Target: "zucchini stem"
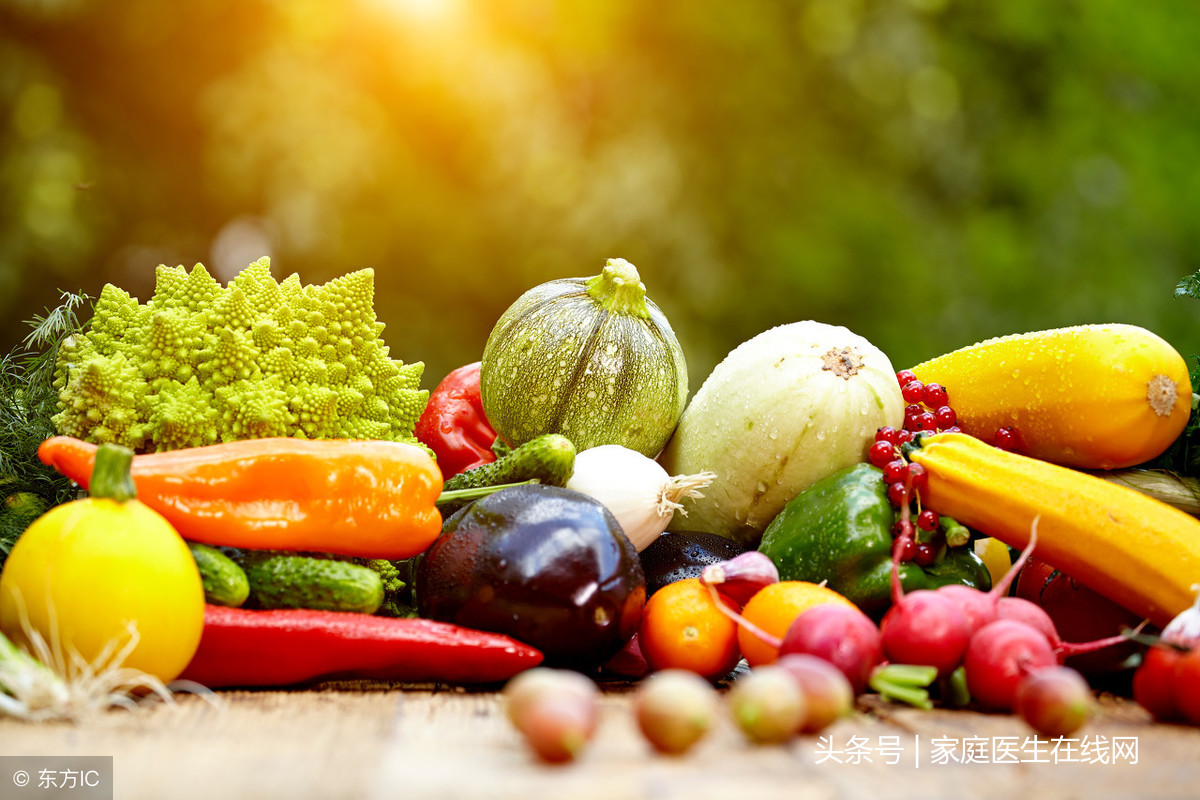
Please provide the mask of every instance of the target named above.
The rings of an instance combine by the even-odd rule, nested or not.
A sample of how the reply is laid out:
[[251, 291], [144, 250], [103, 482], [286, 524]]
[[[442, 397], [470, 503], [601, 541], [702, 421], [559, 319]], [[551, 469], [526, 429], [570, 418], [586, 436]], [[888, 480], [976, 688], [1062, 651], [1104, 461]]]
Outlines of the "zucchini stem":
[[608, 259], [602, 273], [589, 279], [585, 291], [607, 311], [624, 315], [648, 319], [650, 315], [646, 300], [646, 289], [637, 270], [633, 264], [622, 258]]

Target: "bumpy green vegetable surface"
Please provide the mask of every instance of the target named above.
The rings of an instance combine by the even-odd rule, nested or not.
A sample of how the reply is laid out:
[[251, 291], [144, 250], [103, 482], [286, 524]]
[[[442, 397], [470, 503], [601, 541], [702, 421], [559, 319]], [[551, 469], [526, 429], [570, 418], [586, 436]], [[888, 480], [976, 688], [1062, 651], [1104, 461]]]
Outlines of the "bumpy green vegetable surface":
[[407, 364], [389, 357], [373, 307], [373, 270], [364, 268], [319, 286], [302, 286], [296, 274], [278, 283], [271, 276], [269, 259], [263, 258], [247, 267], [224, 288], [199, 263], [189, 272], [182, 267], [158, 267], [155, 294], [145, 305], [111, 283], [103, 288], [88, 333], [70, 338], [60, 348], [55, 381], [59, 392], [59, 412], [52, 418], [60, 433], [98, 443], [115, 442], [141, 452], [169, 450], [233, 440], [279, 436], [376, 439], [416, 442], [411, 434], [429, 393], [418, 388], [424, 366], [422, 362]]

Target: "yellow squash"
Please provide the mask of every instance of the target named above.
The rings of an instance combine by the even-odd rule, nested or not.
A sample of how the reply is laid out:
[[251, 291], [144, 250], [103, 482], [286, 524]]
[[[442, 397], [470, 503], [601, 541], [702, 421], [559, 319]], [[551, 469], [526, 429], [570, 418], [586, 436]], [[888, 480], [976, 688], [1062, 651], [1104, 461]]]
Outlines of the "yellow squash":
[[1121, 323], [1070, 327], [994, 338], [949, 353], [911, 368], [920, 381], [944, 385], [961, 429], [990, 442], [1002, 426], [1015, 430], [1019, 452], [1056, 463], [1087, 469], [1111, 469], [1139, 464], [1160, 454], [1182, 433], [1191, 409], [1192, 392], [1185, 360], [1168, 342], [1144, 328]]
[[121, 666], [139, 670], [167, 683], [180, 674], [198, 648], [204, 621], [204, 591], [198, 568], [186, 544], [164, 517], [139, 501], [129, 471], [134, 453], [116, 445], [101, 445], [91, 481], [92, 496], [60, 505], [35, 520], [16, 542], [0, 576], [0, 630], [13, 641], [31, 647], [36, 632], [73, 672], [73, 655], [99, 670], [114, 665], [110, 659], [124, 648], [132, 647]]
[[1004, 451], [963, 433], [943, 433], [923, 437], [909, 457], [928, 472], [928, 485], [921, 492], [921, 501], [929, 507], [1018, 549], [1028, 544], [1032, 524], [1037, 518], [1036, 556], [1133, 612], [1161, 626], [1194, 602], [1193, 584], [1200, 582], [1200, 520], [1136, 491], [1067, 467]]

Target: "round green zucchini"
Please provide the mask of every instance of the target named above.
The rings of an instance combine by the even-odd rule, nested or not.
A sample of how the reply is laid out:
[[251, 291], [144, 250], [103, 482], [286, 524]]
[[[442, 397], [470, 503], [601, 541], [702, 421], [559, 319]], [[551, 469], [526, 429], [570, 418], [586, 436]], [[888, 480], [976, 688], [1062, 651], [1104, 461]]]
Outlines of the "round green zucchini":
[[569, 438], [578, 451], [605, 444], [618, 444], [652, 457], [662, 449], [675, 428], [688, 399], [688, 377], [683, 351], [664, 314], [647, 296], [635, 266], [622, 259], [609, 259], [600, 276], [553, 280], [528, 290], [499, 318], [484, 348], [481, 370], [481, 393], [485, 414], [498, 435], [515, 447], [544, 434], [557, 433]]

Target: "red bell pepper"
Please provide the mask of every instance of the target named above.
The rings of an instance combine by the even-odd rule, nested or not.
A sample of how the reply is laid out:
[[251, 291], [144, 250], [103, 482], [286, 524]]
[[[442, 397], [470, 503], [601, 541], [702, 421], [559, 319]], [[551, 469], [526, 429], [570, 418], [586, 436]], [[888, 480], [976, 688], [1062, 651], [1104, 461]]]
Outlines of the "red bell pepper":
[[542, 663], [541, 651], [505, 636], [426, 619], [402, 619], [356, 613], [300, 609], [258, 610], [207, 605], [200, 646], [181, 677], [211, 688], [295, 685], [323, 679], [361, 678], [417, 682], [432, 681], [469, 684], [497, 683]]
[[453, 370], [438, 385], [429, 396], [426, 407], [415, 426], [415, 436], [435, 453], [438, 465], [446, 479], [465, 470], [494, 461], [496, 457], [491, 448], [497, 434], [488, 422], [482, 406], [480, 383], [481, 362], [475, 362]]

